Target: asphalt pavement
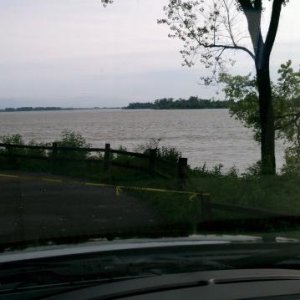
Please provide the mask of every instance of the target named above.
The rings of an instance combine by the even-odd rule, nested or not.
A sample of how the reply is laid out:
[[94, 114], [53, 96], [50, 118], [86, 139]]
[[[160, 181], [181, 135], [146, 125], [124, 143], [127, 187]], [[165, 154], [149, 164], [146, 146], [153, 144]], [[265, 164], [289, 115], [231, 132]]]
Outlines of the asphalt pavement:
[[162, 217], [148, 204], [143, 200], [127, 195], [123, 192], [119, 194], [114, 187], [107, 187], [87, 182], [72, 180], [68, 178], [49, 176], [42, 174], [30, 174], [2, 172], [0, 176], [0, 245], [25, 241], [36, 241], [56, 239], [73, 238], [76, 242], [76, 238], [114, 236], [138, 233], [144, 231], [157, 229], [163, 221]]

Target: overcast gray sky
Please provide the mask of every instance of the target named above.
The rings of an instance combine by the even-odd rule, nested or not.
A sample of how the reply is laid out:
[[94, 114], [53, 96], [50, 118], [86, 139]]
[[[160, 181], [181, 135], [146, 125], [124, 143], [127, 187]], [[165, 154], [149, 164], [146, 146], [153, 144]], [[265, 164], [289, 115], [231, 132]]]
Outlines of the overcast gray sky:
[[[103, 8], [99, 0], [0, 0], [0, 107], [33, 106], [74, 106], [78, 107], [103, 106], [122, 106], [134, 101], [150, 101], [162, 97], [187, 97], [191, 95], [197, 95], [204, 98], [214, 96], [215, 89], [199, 85], [199, 78], [206, 70], [199, 64], [190, 69], [181, 66], [182, 59], [179, 53], [181, 46], [179, 41], [168, 38], [168, 27], [157, 24], [156, 19], [164, 16], [162, 9], [167, 0], [116, 0], [113, 5]], [[278, 34], [272, 57], [272, 69], [274, 74], [280, 63], [292, 58], [294, 66], [298, 68], [300, 56], [300, 47], [299, 18], [300, 0], [291, 0], [283, 10]], [[235, 54], [237, 62], [232, 71], [236, 73], [247, 73], [254, 70], [250, 59], [244, 55]]]

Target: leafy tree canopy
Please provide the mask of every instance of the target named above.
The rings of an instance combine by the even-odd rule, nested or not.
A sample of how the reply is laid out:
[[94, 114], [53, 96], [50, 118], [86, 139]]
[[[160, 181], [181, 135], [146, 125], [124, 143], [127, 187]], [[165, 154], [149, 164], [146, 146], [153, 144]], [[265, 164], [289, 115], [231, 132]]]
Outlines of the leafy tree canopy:
[[[286, 159], [289, 160], [298, 158], [300, 161], [300, 67], [298, 71], [293, 70], [291, 59], [281, 65], [278, 72], [279, 77], [276, 83], [272, 83], [274, 114], [275, 127], [276, 137], [284, 140], [288, 145], [286, 152]], [[219, 82], [223, 85], [223, 89], [226, 99], [231, 101], [230, 111], [231, 115], [242, 122], [246, 127], [254, 129], [255, 138], [258, 142], [260, 139], [261, 129], [259, 121], [259, 115], [258, 92], [255, 77], [250, 74], [243, 76], [238, 75], [234, 76], [224, 73], [219, 74]]]

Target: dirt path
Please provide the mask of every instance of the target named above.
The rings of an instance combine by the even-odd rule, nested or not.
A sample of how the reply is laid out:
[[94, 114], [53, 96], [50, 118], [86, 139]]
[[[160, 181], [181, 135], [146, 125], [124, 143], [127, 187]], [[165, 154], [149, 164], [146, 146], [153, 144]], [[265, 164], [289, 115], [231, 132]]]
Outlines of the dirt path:
[[85, 183], [73, 181], [67, 178], [46, 176], [42, 174], [40, 176], [20, 173], [14, 174], [5, 172], [5, 174], [0, 174], [0, 244], [12, 243], [26, 240], [30, 241], [80, 236], [102, 236], [110, 233], [117, 234], [124, 234], [128, 232], [140, 232], [144, 229], [158, 228], [163, 219], [155, 213], [152, 208], [143, 201], [122, 193], [117, 196], [115, 188], [109, 188], [89, 185]]

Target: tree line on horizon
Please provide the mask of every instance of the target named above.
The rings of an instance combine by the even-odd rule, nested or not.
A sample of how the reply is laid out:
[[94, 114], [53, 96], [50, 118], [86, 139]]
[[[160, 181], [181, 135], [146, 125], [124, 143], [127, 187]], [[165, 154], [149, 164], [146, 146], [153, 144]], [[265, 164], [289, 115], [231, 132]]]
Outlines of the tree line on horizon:
[[166, 98], [158, 99], [153, 102], [144, 102], [146, 103], [136, 102], [131, 103], [124, 109], [207, 109], [205, 108], [214, 109], [229, 108], [230, 101], [226, 100], [224, 101], [218, 100], [214, 100], [202, 99], [195, 96], [192, 96], [187, 99], [180, 98], [176, 100], [172, 98]]
[[72, 108], [53, 107], [22, 107], [14, 108], [8, 107], [10, 108], [1, 109], [0, 111], [7, 112], [25, 111], [50, 111], [63, 110], [67, 110], [65, 109], [71, 110]]

